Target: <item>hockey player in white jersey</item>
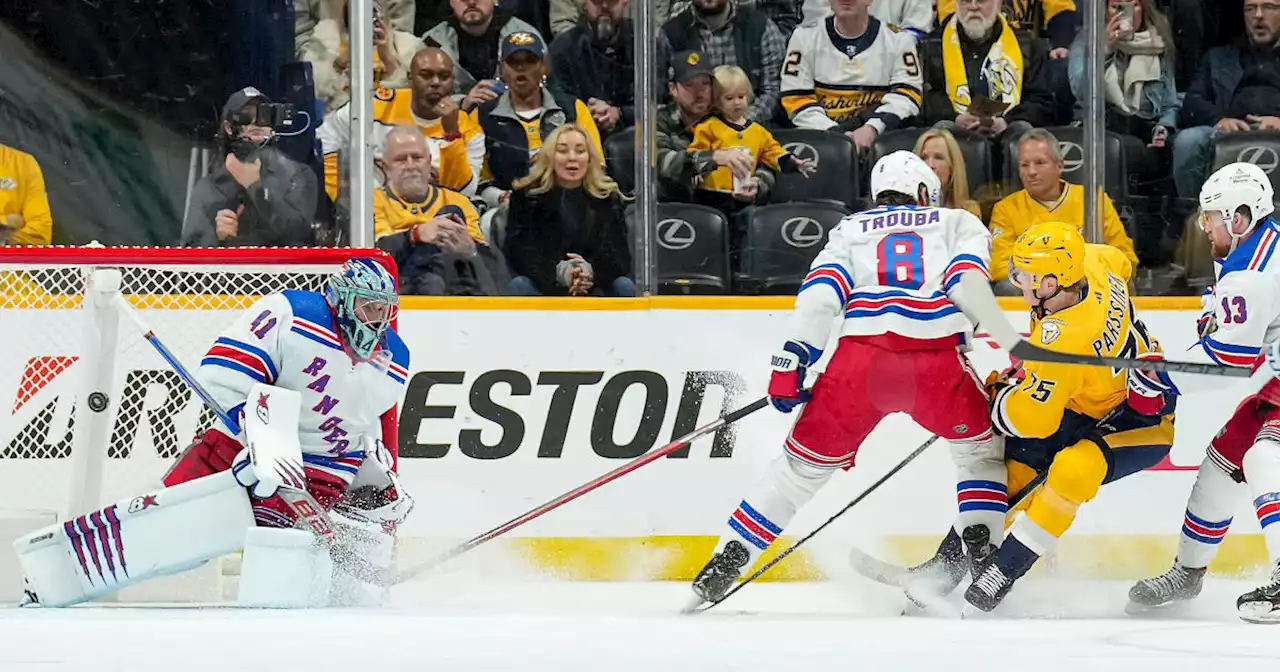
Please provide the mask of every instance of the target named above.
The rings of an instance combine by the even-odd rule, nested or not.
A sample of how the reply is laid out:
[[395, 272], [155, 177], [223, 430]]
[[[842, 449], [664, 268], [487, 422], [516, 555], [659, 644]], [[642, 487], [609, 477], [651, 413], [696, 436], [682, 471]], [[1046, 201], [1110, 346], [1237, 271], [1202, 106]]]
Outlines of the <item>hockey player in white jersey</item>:
[[[877, 206], [846, 218], [830, 232], [829, 241], [816, 258], [799, 292], [786, 342], [772, 358], [773, 373], [767, 390], [776, 409], [788, 413], [805, 404], [778, 457], [732, 513], [712, 558], [693, 581], [695, 595], [706, 602], [718, 601], [781, 533], [800, 507], [807, 503], [836, 470], [852, 468], [860, 444], [887, 414], [903, 411], [928, 430], [949, 441], [957, 468], [959, 515], [942, 546], [957, 584], [975, 560], [984, 559], [1000, 542], [1007, 505], [1006, 475], [1001, 447], [993, 437], [985, 391], [960, 350], [974, 327], [961, 311], [967, 290], [960, 278], [969, 272], [983, 279], [975, 286], [987, 292], [990, 236], [982, 222], [964, 211], [938, 208], [939, 181], [923, 161], [910, 152], [899, 151], [880, 159], [872, 170], [871, 187]], [[838, 346], [811, 390], [806, 386], [806, 372], [822, 358], [837, 317], [842, 316]]]
[[[186, 449], [163, 479], [164, 489], [110, 506], [19, 540], [15, 545], [25, 568], [32, 600], [51, 606], [63, 606], [99, 597], [139, 581], [188, 569], [223, 554], [245, 549], [241, 599], [257, 604], [285, 601], [289, 606], [322, 603], [331, 591], [343, 601], [367, 604], [379, 586], [339, 585], [352, 579], [309, 550], [294, 555], [303, 566], [278, 568], [280, 555], [245, 546], [257, 538], [265, 549], [316, 546], [312, 533], [294, 529], [298, 515], [275, 488], [291, 482], [304, 487], [318, 505], [331, 511], [341, 550], [389, 568], [395, 527], [412, 508], [412, 501], [399, 487], [389, 446], [395, 446], [394, 410], [408, 375], [409, 351], [391, 326], [399, 306], [394, 279], [377, 258], [354, 258], [331, 276], [324, 292], [287, 290], [261, 298], [215, 340], [194, 375], [227, 415]], [[300, 472], [293, 480], [257, 474], [247, 444], [294, 442], [294, 453], [300, 449]], [[245, 584], [264, 586], [278, 593], [289, 577], [298, 582], [298, 595], [245, 598]], [[281, 569], [283, 575], [262, 581], [250, 556], [270, 558], [265, 565]], [[296, 419], [283, 436], [263, 434], [272, 417]], [[278, 533], [250, 531], [254, 528], [276, 528]], [[317, 566], [315, 581], [306, 580]], [[282, 408], [290, 399], [296, 408]]]
[[829, 0], [834, 15], [815, 23], [807, 23], [797, 28], [790, 38], [781, 74], [782, 104], [793, 123], [800, 128], [845, 131], [861, 149], [871, 146], [879, 134], [892, 130], [919, 113], [922, 100], [922, 73], [913, 35], [890, 27], [869, 13], [870, 0]]
[[[1241, 619], [1256, 622], [1280, 622], [1280, 379], [1270, 377], [1260, 391], [1246, 398], [1210, 445], [1189, 498], [1174, 566], [1163, 575], [1138, 582], [1130, 591], [1131, 610], [1136, 612], [1193, 598], [1199, 594], [1206, 569], [1229, 528], [1240, 491], [1249, 491], [1274, 566], [1268, 584], [1239, 597], [1237, 604]], [[1273, 217], [1273, 189], [1266, 173], [1251, 163], [1233, 163], [1218, 170], [1204, 183], [1200, 195], [1202, 225], [1221, 267], [1212, 293], [1206, 297], [1206, 315], [1197, 323], [1200, 339], [1185, 359], [1239, 367], [1255, 367], [1266, 349], [1270, 350], [1271, 369], [1280, 376], [1280, 253], [1280, 224]], [[1236, 384], [1233, 378], [1130, 371], [1130, 387], [1138, 391], [1181, 394], [1212, 391]]]

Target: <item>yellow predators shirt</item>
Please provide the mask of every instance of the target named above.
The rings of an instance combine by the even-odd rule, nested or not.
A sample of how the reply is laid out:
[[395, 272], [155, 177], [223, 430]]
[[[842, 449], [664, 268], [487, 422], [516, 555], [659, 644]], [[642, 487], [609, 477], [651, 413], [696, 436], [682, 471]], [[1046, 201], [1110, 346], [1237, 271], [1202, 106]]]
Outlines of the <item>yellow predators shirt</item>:
[[[711, 116], [694, 127], [694, 139], [687, 148], [688, 152], [734, 148], [738, 147], [750, 154], [758, 166], [763, 164], [774, 170], [779, 170], [779, 159], [788, 153], [763, 125], [750, 121], [744, 126], [738, 126], [718, 116]], [[700, 189], [733, 192], [733, 175], [729, 168], [722, 166], [701, 177]]]
[[882, 131], [892, 130], [919, 113], [922, 100], [922, 76], [913, 34], [891, 28], [872, 17], [863, 35], [851, 37], [839, 35], [832, 16], [822, 21], [800, 26], [791, 36], [781, 73], [782, 105], [796, 127], [823, 130], [839, 125], [849, 131], [859, 124], [846, 122], [865, 121]]
[[479, 216], [469, 199], [457, 192], [432, 186], [424, 200], [420, 202], [407, 202], [395, 195], [388, 187], [384, 186], [377, 189], [374, 193], [374, 211], [375, 237], [379, 238], [407, 230], [411, 227], [434, 219], [444, 205], [455, 205], [463, 211], [466, 220], [468, 232], [472, 239], [478, 242], [486, 242], [479, 225]]
[[[1054, 221], [1077, 225], [1084, 234], [1084, 187], [1063, 181], [1062, 192], [1058, 200], [1052, 203], [1044, 203], [1035, 199], [1024, 189], [1002, 199], [994, 206], [990, 222], [992, 241], [990, 270], [993, 282], [1008, 278], [1009, 260], [1016, 240], [1027, 230], [1037, 224], [1048, 221]], [[1120, 250], [1129, 261], [1132, 269], [1136, 270], [1138, 262], [1133, 244], [1109, 197], [1104, 202], [1103, 234], [1105, 243]]]
[[[1111, 357], [1133, 357], [1160, 349], [1136, 318], [1128, 292], [1127, 280], [1131, 272], [1130, 262], [1114, 247], [1090, 244], [1086, 246], [1085, 276], [1088, 286], [1084, 299], [1078, 304], [1033, 321], [1029, 342], [1055, 351]], [[993, 398], [992, 418], [997, 428], [1008, 437], [1045, 438], [1059, 430], [1065, 410], [1070, 410], [1095, 418], [1101, 418], [1125, 401], [1127, 396], [1127, 372], [1123, 369], [1028, 361], [1023, 364], [1026, 375], [1022, 383], [1004, 388]]]
[[[411, 110], [412, 89], [379, 89], [375, 94], [373, 102], [374, 138], [375, 155], [381, 158], [387, 133], [397, 125], [418, 126], [434, 148], [432, 160], [437, 182], [440, 186], [470, 195], [475, 192], [484, 155], [485, 144], [483, 131], [473, 115], [460, 112], [458, 119], [460, 138], [447, 140], [440, 120], [424, 120], [416, 117]], [[350, 105], [345, 105], [327, 117], [317, 130], [317, 137], [321, 140], [325, 166], [325, 188], [331, 199], [337, 200], [339, 185], [338, 152], [346, 149], [350, 142]]]
[[40, 166], [32, 155], [4, 145], [0, 145], [0, 220], [5, 220], [12, 214], [22, 219], [22, 226], [11, 234], [8, 243], [16, 245], [47, 245], [51, 243], [52, 219], [44, 179]]

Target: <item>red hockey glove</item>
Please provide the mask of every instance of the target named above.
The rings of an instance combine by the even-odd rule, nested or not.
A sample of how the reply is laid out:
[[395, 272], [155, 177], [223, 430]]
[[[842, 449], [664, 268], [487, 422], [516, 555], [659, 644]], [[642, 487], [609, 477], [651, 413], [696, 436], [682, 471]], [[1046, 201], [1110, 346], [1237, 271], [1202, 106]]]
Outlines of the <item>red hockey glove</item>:
[[808, 401], [812, 395], [808, 390], [802, 389], [807, 371], [807, 367], [821, 357], [821, 351], [810, 348], [797, 341], [788, 341], [779, 352], [770, 359], [773, 369], [768, 389], [768, 394], [774, 407], [784, 413], [790, 413], [795, 407]]
[[[1172, 392], [1172, 388], [1156, 372], [1136, 369], [1130, 369], [1127, 374], [1128, 390], [1127, 403], [1134, 410], [1144, 415], [1158, 415], [1166, 403], [1165, 394]], [[1138, 355], [1138, 359], [1164, 360], [1163, 354], [1159, 352], [1151, 352]]]

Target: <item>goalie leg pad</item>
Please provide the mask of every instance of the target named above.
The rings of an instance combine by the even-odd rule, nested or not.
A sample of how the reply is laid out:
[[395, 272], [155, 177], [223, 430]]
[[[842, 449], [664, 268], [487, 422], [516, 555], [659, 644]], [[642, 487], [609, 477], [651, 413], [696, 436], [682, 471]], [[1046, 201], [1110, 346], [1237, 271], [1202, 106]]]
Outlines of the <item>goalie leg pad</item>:
[[305, 530], [269, 528], [250, 528], [244, 535], [244, 549], [239, 586], [238, 602], [240, 606], [264, 608], [296, 608], [319, 607], [327, 605], [334, 565], [327, 549], [315, 535]]
[[330, 606], [355, 607], [376, 607], [385, 604], [389, 595], [389, 588], [362, 581], [354, 575], [359, 572], [343, 571], [342, 564], [350, 557], [360, 558], [365, 564], [388, 571], [394, 566], [395, 537], [379, 522], [349, 517], [340, 507], [334, 511], [331, 517], [340, 542], [333, 554], [335, 568], [332, 577], [329, 599]]
[[1200, 467], [1188, 501], [1177, 552], [1177, 565], [1195, 569], [1205, 568], [1214, 558], [1222, 540], [1229, 530], [1237, 502], [1237, 494], [1244, 489], [1213, 457], [1206, 456]]
[[254, 523], [247, 496], [229, 472], [225, 471], [116, 503], [102, 509], [28, 534], [13, 543], [30, 588], [41, 604], [53, 607], [69, 606], [110, 594], [124, 587], [156, 577], [186, 571], [209, 560], [241, 549], [245, 530]]

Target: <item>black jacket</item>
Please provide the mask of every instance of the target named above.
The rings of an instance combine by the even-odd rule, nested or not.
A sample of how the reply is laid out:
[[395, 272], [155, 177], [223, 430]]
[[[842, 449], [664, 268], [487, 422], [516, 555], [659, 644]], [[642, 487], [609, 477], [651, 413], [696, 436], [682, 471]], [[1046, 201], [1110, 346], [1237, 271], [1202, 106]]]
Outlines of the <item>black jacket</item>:
[[[1246, 111], [1233, 109], [1233, 100], [1244, 77], [1245, 60], [1258, 59], [1280, 60], [1280, 51], [1253, 53], [1247, 36], [1241, 36], [1226, 45], [1210, 49], [1200, 62], [1200, 67], [1186, 92], [1181, 109], [1180, 128], [1214, 125], [1224, 117], [1234, 116], [1242, 119]], [[1280, 115], [1280, 87], [1269, 104], [1256, 105], [1246, 113], [1258, 115]]]
[[[527, 135], [510, 100], [510, 93], [505, 93], [498, 98], [487, 102], [477, 108], [478, 120], [485, 134], [486, 156], [489, 171], [492, 176], [483, 186], [491, 185], [504, 190], [510, 190], [514, 181], [527, 174], [530, 163]], [[570, 96], [542, 87], [544, 113], [541, 118], [541, 135], [544, 140], [556, 128], [563, 124], [576, 122], [578, 112], [578, 100]]]
[[[1051, 126], [1055, 124], [1056, 97], [1047, 85], [1048, 44], [1043, 40], [1020, 40], [1023, 62], [1023, 88], [1020, 102], [1004, 116], [1007, 121], [1025, 121], [1036, 127]], [[947, 23], [943, 23], [920, 47], [925, 60], [925, 89], [923, 111], [926, 126], [945, 120], [954, 120], [957, 114], [947, 92], [941, 37]], [[975, 88], [981, 67], [991, 45], [1000, 35], [997, 31], [984, 43], [975, 45], [964, 37], [962, 30], [958, 30], [961, 40], [961, 48], [966, 58], [966, 70], [971, 88]]]
[[556, 38], [549, 47], [552, 85], [561, 92], [584, 102], [597, 98], [621, 109], [621, 117], [617, 125], [610, 131], [601, 128], [602, 135], [634, 125], [634, 100], [635, 66], [632, 23], [628, 20], [622, 20], [612, 45], [606, 47], [594, 43], [589, 26], [583, 18], [577, 26]]
[[[250, 246], [308, 246], [316, 244], [313, 226], [317, 200], [317, 178], [311, 169], [286, 157], [274, 148], [268, 147], [258, 153], [262, 165], [259, 181], [246, 189], [234, 180], [222, 161], [196, 184], [183, 226], [180, 245], [186, 247]], [[218, 211], [225, 209], [235, 211], [241, 206], [245, 207], [239, 218], [237, 236], [221, 241], [216, 237], [215, 218]]]
[[475, 257], [461, 258], [446, 253], [435, 244], [425, 243], [413, 244], [408, 230], [383, 237], [377, 240], [376, 246], [392, 255], [396, 262], [399, 273], [401, 295], [449, 296], [481, 296], [498, 294], [489, 270], [493, 257], [487, 245], [477, 244]]
[[506, 257], [514, 275], [529, 277], [540, 292], [546, 295], [567, 295], [567, 288], [558, 284], [555, 267], [571, 253], [577, 253], [592, 265], [595, 287], [608, 287], [616, 278], [631, 275], [631, 257], [629, 252], [623, 199], [617, 194], [605, 199], [594, 198], [584, 190], [555, 188], [545, 193], [531, 196], [526, 189], [514, 191], [510, 197], [505, 249]]

